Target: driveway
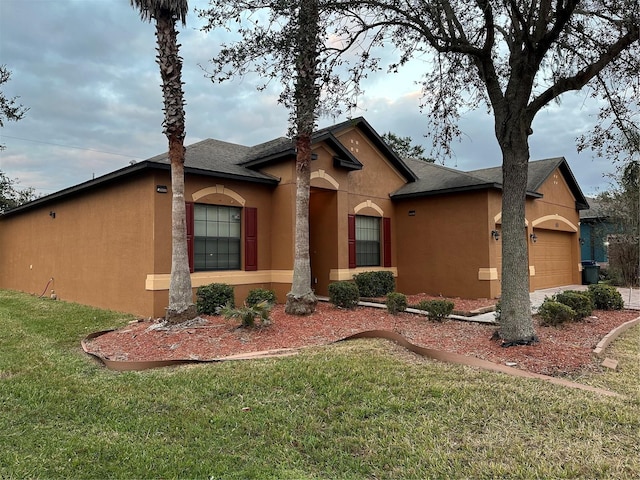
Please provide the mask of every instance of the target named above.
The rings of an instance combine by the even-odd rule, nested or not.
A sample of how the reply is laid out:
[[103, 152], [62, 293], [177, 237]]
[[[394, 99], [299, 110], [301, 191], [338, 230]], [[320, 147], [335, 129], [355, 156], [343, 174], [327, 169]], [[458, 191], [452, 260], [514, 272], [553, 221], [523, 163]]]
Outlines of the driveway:
[[[540, 305], [541, 305], [545, 298], [561, 291], [570, 290], [578, 290], [580, 291], [587, 290], [588, 286], [584, 285], [569, 285], [567, 286], [550, 288], [535, 291], [530, 294], [532, 307], [535, 312]], [[624, 302], [627, 309], [640, 310], [640, 289], [633, 289], [621, 287], [616, 287], [621, 294]]]

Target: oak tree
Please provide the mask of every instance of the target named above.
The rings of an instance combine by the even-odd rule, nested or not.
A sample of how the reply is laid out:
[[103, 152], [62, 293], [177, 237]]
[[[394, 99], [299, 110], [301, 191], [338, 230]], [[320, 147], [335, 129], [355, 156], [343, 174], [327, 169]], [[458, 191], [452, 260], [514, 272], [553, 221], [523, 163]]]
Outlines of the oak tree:
[[400, 57], [389, 68], [394, 71], [416, 56], [430, 56], [432, 68], [425, 72], [422, 81], [424, 107], [435, 135], [445, 150], [460, 133], [457, 121], [463, 111], [484, 105], [493, 115], [495, 136], [502, 153], [503, 186], [502, 205], [502, 289], [500, 334], [505, 345], [527, 344], [536, 340], [530, 309], [527, 239], [524, 233], [530, 138], [534, 119], [539, 112], [568, 92], [584, 90], [604, 101], [608, 108], [602, 115], [629, 115], [628, 104], [616, 100], [640, 95], [637, 78], [640, 67], [640, 6], [636, 0], [329, 0], [333, 8], [351, 19], [338, 34], [351, 39], [368, 40], [380, 46], [394, 46]]
[[[22, 119], [28, 110], [21, 104], [16, 103], [18, 97], [7, 98], [4, 93], [0, 90], [0, 128], [4, 127], [4, 121], [18, 121]], [[11, 79], [11, 71], [4, 65], [0, 65], [0, 87]], [[0, 151], [5, 149], [4, 145], [0, 144]]]

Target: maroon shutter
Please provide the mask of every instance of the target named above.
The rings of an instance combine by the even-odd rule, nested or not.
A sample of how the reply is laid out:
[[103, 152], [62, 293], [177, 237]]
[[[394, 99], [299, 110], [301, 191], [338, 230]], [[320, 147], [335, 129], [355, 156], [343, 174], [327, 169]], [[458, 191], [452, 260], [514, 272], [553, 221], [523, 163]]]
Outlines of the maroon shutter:
[[355, 215], [348, 215], [348, 256], [349, 268], [356, 268], [356, 234], [355, 219]]
[[186, 214], [186, 227], [187, 243], [189, 266], [190, 272], [194, 272], [194, 202], [185, 202]]
[[257, 208], [251, 207], [244, 207], [245, 225], [245, 271], [254, 271], [258, 270], [257, 241], [257, 232], [258, 228], [257, 221]]
[[383, 267], [392, 267], [391, 252], [391, 219], [387, 217], [383, 217]]

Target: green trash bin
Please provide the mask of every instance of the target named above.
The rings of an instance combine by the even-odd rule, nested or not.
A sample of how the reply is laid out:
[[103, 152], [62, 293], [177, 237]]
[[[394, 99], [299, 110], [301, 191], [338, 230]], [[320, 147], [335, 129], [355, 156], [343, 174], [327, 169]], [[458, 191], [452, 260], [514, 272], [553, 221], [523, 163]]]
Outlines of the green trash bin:
[[582, 284], [584, 285], [597, 284], [599, 280], [599, 276], [600, 266], [593, 261], [589, 261], [587, 262], [582, 262]]

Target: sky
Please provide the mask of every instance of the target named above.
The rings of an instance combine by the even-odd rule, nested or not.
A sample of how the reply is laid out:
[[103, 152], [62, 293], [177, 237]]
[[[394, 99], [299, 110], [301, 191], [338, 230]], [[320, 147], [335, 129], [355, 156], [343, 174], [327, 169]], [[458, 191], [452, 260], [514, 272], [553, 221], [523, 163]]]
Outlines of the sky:
[[[12, 72], [11, 80], [0, 87], [6, 97], [19, 96], [18, 102], [30, 109], [20, 122], [6, 122], [0, 133], [0, 144], [7, 146], [0, 154], [0, 170], [10, 178], [18, 180], [20, 188], [33, 187], [39, 195], [47, 195], [167, 151], [167, 141], [162, 132], [162, 98], [160, 74], [156, 61], [154, 25], [142, 21], [128, 0], [0, 0], [0, 62]], [[208, 0], [190, 0], [186, 27], [179, 26], [186, 106], [186, 145], [210, 138], [246, 145], [254, 145], [288, 134], [288, 111], [277, 103], [278, 87], [272, 84], [267, 91], [258, 91], [255, 78], [238, 79], [228, 83], [213, 83], [204, 73], [221, 42], [231, 38], [225, 31], [201, 32], [204, 21], [191, 12], [194, 7], [206, 8]], [[589, 150], [577, 154], [575, 138], [594, 124], [597, 111], [593, 102], [583, 93], [563, 97], [562, 103], [551, 105], [537, 115], [530, 140], [531, 160], [565, 156], [584, 194], [591, 195], [608, 188], [610, 181], [605, 175], [615, 170], [610, 161], [593, 157]], [[389, 131], [401, 136], [409, 136], [429, 152], [427, 119], [420, 111], [420, 90], [417, 84], [426, 63], [413, 61], [397, 74], [380, 73], [372, 76], [363, 84], [364, 92], [351, 116], [363, 116], [380, 135]], [[440, 164], [465, 171], [501, 165], [500, 151], [494, 134], [492, 117], [482, 108], [465, 115], [460, 124], [463, 134], [461, 141], [453, 145], [453, 158], [435, 158]], [[348, 119], [344, 116], [319, 119], [319, 128]], [[393, 58], [393, 48], [381, 54]]]

